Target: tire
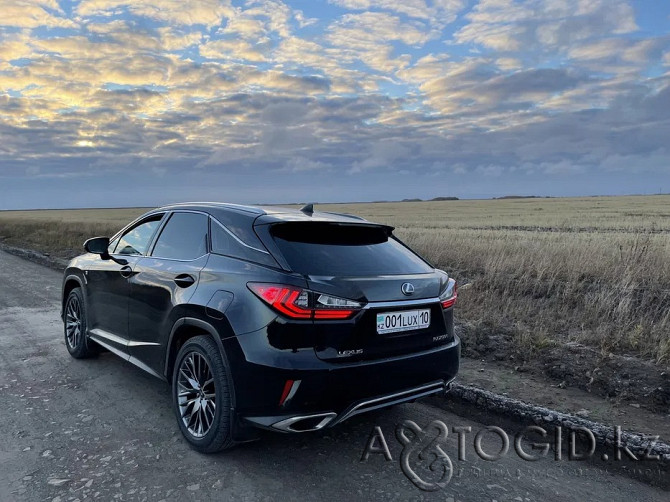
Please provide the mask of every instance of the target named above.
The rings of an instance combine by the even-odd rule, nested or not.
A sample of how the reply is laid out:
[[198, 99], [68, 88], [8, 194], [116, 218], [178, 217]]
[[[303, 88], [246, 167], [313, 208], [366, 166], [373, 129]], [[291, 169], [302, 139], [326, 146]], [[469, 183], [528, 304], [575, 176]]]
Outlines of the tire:
[[210, 336], [197, 336], [190, 339], [182, 346], [177, 355], [173, 371], [172, 382], [173, 406], [179, 427], [185, 438], [194, 449], [202, 453], [212, 453], [228, 449], [235, 444], [232, 438], [234, 421], [232, 384], [230, 372], [218, 347]]
[[97, 355], [98, 351], [92, 342], [87, 339], [87, 321], [86, 308], [82, 292], [80, 288], [74, 288], [69, 294], [65, 303], [64, 314], [64, 335], [66, 347], [71, 356], [77, 359], [81, 359], [93, 357]]

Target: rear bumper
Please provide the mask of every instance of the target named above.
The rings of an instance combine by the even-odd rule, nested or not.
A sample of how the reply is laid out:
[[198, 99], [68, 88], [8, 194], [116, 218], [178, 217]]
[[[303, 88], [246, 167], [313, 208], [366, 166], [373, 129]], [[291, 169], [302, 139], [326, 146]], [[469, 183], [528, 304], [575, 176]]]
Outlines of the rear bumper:
[[406, 389], [386, 395], [377, 396], [355, 402], [338, 414], [334, 412], [323, 412], [315, 414], [284, 416], [243, 417], [257, 427], [268, 428], [283, 432], [302, 432], [313, 431], [334, 426], [356, 415], [370, 411], [398, 404], [434, 394], [448, 392], [452, 381], [437, 380], [414, 388]]
[[250, 354], [245, 354], [243, 347], [237, 346], [239, 357], [232, 358], [235, 387], [237, 415], [245, 421], [253, 425], [288, 432], [295, 432], [331, 427], [355, 415], [375, 409], [446, 391], [458, 372], [460, 356], [460, 340], [456, 337], [450, 343], [425, 351], [382, 360], [347, 363], [329, 363], [318, 359], [313, 353], [295, 354], [294, 366], [289, 368], [285, 357], [263, 364], [259, 361], [250, 361]]

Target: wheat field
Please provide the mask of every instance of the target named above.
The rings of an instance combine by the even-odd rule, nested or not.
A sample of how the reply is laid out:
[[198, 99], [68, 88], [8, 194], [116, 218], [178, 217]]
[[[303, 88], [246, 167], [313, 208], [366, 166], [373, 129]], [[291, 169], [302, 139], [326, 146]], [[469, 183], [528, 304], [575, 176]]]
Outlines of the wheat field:
[[[457, 315], [468, 335], [475, 338], [503, 332], [519, 349], [532, 353], [557, 344], [579, 342], [607, 352], [635, 355], [661, 363], [670, 362], [670, 195], [652, 196], [473, 200], [342, 204], [317, 204], [317, 209], [355, 214], [396, 227], [396, 234], [435, 265], [448, 271], [461, 285]], [[3, 242], [65, 257], [77, 254], [86, 238], [96, 235], [110, 235], [145, 209], [104, 209], [0, 212], [0, 238]]]

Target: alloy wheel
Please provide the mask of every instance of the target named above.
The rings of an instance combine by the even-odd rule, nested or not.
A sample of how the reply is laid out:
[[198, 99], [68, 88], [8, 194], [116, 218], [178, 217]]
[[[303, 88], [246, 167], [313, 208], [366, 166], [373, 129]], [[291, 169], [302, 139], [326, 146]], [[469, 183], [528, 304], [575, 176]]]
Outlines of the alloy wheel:
[[179, 368], [177, 398], [182, 422], [191, 435], [197, 438], [203, 438], [211, 428], [214, 421], [216, 409], [216, 402], [214, 378], [210, 367], [205, 357], [197, 352], [190, 352], [183, 358]]
[[80, 300], [77, 296], [72, 295], [67, 303], [66, 312], [66, 337], [69, 347], [74, 350], [79, 346], [82, 335], [82, 312]]

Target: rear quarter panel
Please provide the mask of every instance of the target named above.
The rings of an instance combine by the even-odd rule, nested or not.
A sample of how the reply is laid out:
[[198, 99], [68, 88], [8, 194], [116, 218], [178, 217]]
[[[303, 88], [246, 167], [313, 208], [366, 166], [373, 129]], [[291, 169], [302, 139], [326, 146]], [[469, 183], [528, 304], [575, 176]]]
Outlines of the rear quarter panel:
[[266, 326], [276, 318], [276, 314], [247, 288], [247, 282], [281, 283], [302, 287], [307, 287], [305, 279], [300, 276], [257, 264], [234, 258], [212, 254], [205, 267], [200, 273], [200, 280], [196, 291], [190, 303], [205, 307], [219, 290], [232, 294], [233, 298], [226, 310], [225, 316], [232, 329], [230, 336], [243, 334], [256, 331]]

